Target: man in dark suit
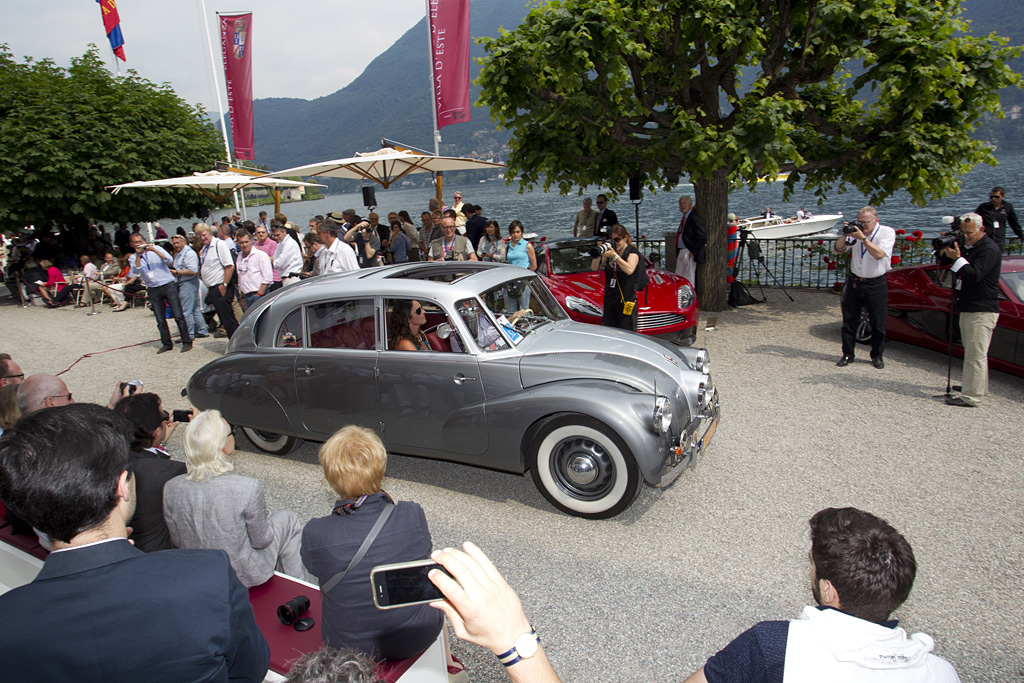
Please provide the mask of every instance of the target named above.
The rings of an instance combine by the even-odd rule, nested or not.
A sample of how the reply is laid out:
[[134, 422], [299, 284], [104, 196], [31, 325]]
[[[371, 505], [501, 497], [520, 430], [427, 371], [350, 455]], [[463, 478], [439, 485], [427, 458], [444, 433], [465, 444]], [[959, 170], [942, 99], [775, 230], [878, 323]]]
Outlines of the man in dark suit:
[[146, 554], [128, 543], [126, 525], [135, 510], [135, 495], [129, 443], [132, 426], [116, 412], [93, 404], [78, 404], [39, 410], [22, 418], [15, 433], [0, 438], [0, 495], [9, 507], [52, 538], [52, 550], [35, 581], [0, 595], [0, 659], [5, 679], [23, 681], [94, 680], [109, 683], [121, 681], [262, 681], [267, 671], [270, 650], [258, 628], [246, 592], [223, 551], [175, 550]]
[[1004, 188], [997, 186], [990, 193], [990, 201], [980, 204], [975, 211], [983, 219], [984, 232], [993, 239], [1002, 253], [1006, 241], [1007, 227], [1011, 228], [1019, 239], [1024, 239], [1024, 232], [1012, 204], [1005, 200], [1005, 193]]
[[616, 213], [607, 207], [608, 201], [607, 195], [599, 194], [597, 200], [598, 213], [595, 220], [595, 226], [594, 235], [600, 237], [609, 238], [611, 228], [619, 222]]
[[683, 215], [676, 236], [677, 257], [675, 270], [676, 274], [685, 277], [692, 285], [696, 285], [696, 273], [697, 265], [704, 263], [707, 235], [700, 216], [694, 207], [690, 196], [680, 197], [679, 204], [680, 211]]

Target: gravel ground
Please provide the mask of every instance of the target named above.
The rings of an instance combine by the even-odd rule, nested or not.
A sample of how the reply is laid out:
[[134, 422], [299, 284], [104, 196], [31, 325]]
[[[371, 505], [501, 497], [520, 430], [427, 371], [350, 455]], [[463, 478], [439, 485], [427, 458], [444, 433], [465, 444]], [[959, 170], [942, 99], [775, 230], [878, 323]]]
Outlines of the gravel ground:
[[[665, 490], [645, 489], [632, 508], [611, 521], [586, 521], [558, 513], [535, 491], [531, 478], [400, 456], [390, 458], [386, 489], [398, 498], [416, 501], [425, 509], [436, 548], [473, 540], [483, 547], [519, 592], [557, 670], [565, 681], [682, 680], [729, 640], [758, 620], [793, 618], [810, 599], [807, 519], [822, 507], [854, 505], [880, 515], [905, 534], [915, 550], [920, 568], [914, 592], [896, 615], [908, 630], [928, 632], [965, 681], [1024, 681], [1024, 595], [1022, 530], [1024, 381], [993, 371], [987, 403], [979, 411], [947, 407], [937, 395], [945, 389], [945, 356], [896, 342], [888, 345], [885, 370], [871, 368], [865, 351], [845, 370], [833, 366], [840, 355], [838, 299], [830, 293], [794, 291], [795, 303], [770, 289], [770, 303], [720, 313], [718, 327], [698, 340], [710, 348], [713, 374], [722, 397], [723, 419], [707, 454]], [[137, 378], [163, 397], [165, 409], [188, 407], [179, 392], [193, 371], [226, 350], [225, 340], [198, 340], [192, 353], [157, 355], [152, 314], [142, 308], [90, 317], [81, 309], [21, 308], [0, 297], [0, 351], [11, 353], [27, 373], [58, 373], [90, 353], [62, 376], [78, 401], [106, 402], [116, 381]], [[325, 514], [333, 500], [316, 462], [316, 444], [306, 444], [285, 459], [240, 449], [235, 458], [238, 471], [262, 479], [270, 506], [292, 508], [304, 519]], [[505, 681], [496, 659], [479, 648], [454, 641], [456, 654], [466, 662], [475, 681]], [[169, 443], [180, 458], [180, 434]]]

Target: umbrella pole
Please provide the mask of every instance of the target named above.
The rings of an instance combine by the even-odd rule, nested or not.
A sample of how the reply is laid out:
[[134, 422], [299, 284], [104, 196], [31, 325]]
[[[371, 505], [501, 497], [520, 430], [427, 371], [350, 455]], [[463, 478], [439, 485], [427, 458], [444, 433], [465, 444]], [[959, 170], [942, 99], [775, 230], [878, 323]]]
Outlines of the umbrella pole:
[[443, 172], [437, 171], [439, 172], [435, 172], [435, 176], [436, 198], [440, 206], [444, 206], [442, 197], [443, 195]]
[[280, 190], [279, 188], [274, 188], [274, 195], [275, 215], [280, 213], [280, 207], [281, 203]]

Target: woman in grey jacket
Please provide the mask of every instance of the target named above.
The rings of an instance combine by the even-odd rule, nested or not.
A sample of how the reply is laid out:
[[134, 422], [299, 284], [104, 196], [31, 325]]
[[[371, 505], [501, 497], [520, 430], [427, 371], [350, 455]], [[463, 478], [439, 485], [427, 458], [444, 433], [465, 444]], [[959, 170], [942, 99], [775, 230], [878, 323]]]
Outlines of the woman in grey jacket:
[[164, 487], [163, 506], [165, 518], [173, 543], [180, 548], [221, 549], [226, 552], [238, 577], [247, 588], [268, 581], [276, 570], [303, 580], [310, 580], [301, 562], [299, 550], [301, 527], [293, 511], [269, 511], [266, 506], [263, 488], [258, 479], [232, 473], [233, 466], [226, 458], [235, 450], [232, 429], [215, 409], [197, 414], [186, 428], [184, 442], [187, 473], [171, 479]]

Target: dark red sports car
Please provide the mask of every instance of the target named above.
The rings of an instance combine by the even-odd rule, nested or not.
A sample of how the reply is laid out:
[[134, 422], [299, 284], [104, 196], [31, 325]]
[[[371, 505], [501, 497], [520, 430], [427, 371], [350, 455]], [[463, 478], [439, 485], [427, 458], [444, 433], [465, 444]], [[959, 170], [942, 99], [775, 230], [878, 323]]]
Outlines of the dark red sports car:
[[[933, 264], [921, 266], [894, 269], [887, 275], [888, 291], [888, 315], [886, 323], [887, 338], [928, 348], [945, 354], [948, 347], [950, 323], [949, 316], [951, 300], [950, 293], [952, 274], [947, 268], [939, 269]], [[1000, 283], [1000, 317], [989, 348], [989, 367], [1024, 377], [1024, 256], [1003, 256]], [[963, 349], [960, 345], [958, 316], [954, 316], [953, 323], [954, 340], [953, 353], [957, 358], [963, 358]]]
[[[598, 238], [580, 238], [538, 242], [534, 242], [538, 263], [538, 272], [551, 292], [573, 320], [601, 325], [604, 287], [602, 274], [591, 270], [592, 259], [591, 250], [596, 248]], [[687, 279], [656, 267], [647, 260], [649, 286], [638, 295], [638, 332], [649, 335], [668, 335], [681, 341], [694, 341], [699, 310], [694, 288]]]

